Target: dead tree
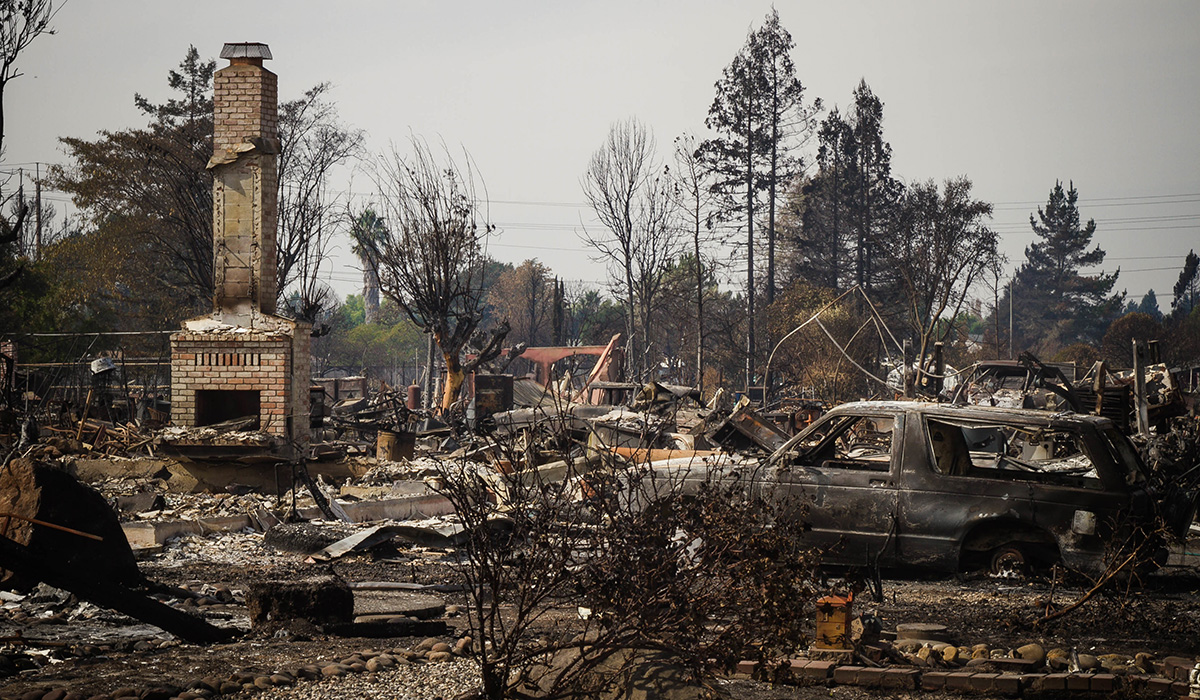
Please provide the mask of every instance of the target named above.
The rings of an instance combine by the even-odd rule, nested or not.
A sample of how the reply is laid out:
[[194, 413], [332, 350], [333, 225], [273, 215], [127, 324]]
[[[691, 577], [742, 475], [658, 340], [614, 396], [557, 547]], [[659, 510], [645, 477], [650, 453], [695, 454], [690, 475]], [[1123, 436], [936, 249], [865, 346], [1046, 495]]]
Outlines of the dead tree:
[[598, 259], [608, 262], [613, 287], [625, 304], [628, 355], [637, 374], [643, 374], [651, 362], [649, 354], [652, 343], [651, 312], [662, 290], [665, 270], [678, 257], [682, 238], [675, 222], [675, 211], [671, 201], [668, 174], [656, 160], [654, 136], [636, 117], [613, 124], [603, 145], [594, 153], [581, 183], [586, 198], [607, 232], [582, 230], [583, 241], [597, 252]]
[[[666, 659], [689, 670], [696, 680], [745, 658], [771, 659], [799, 647], [810, 612], [816, 555], [804, 543], [803, 508], [776, 497], [770, 488], [747, 489], [754, 476], [738, 469], [661, 472], [602, 453], [598, 456], [564, 461], [502, 475], [485, 465], [456, 461], [440, 465], [441, 491], [452, 502], [467, 537], [462, 546], [470, 628], [487, 698], [556, 698], [601, 696], [619, 677], [648, 659]], [[548, 634], [543, 623], [564, 606], [582, 618], [574, 625], [556, 624]], [[527, 464], [518, 447], [494, 445], [496, 458], [514, 465]]]
[[376, 240], [358, 240], [359, 245], [372, 246], [379, 265], [381, 291], [395, 302], [417, 326], [432, 334], [440, 348], [447, 373], [440, 407], [447, 412], [457, 399], [466, 373], [473, 365], [493, 359], [498, 352], [504, 335], [485, 342], [486, 346], [469, 368], [464, 362], [463, 353], [482, 320], [485, 263], [484, 242], [494, 227], [489, 221], [486, 197], [478, 197], [474, 164], [465, 150], [461, 163], [455, 161], [444, 144], [440, 158], [423, 138], [411, 137], [412, 154], [404, 155], [395, 150], [380, 159], [376, 176], [380, 213], [386, 227]]
[[[54, 34], [51, 23], [57, 11], [51, 0], [27, 0], [20, 2], [9, 1], [0, 4], [0, 158], [4, 153], [5, 122], [4, 117], [4, 92], [9, 82], [22, 75], [16, 63], [20, 55], [35, 39], [44, 34], [50, 35]], [[15, 257], [15, 252], [27, 212], [27, 208], [23, 202], [19, 204], [14, 221], [0, 216], [0, 265], [7, 267], [8, 258]], [[7, 287], [17, 278], [23, 267], [19, 264], [7, 269], [0, 268], [0, 289]]]

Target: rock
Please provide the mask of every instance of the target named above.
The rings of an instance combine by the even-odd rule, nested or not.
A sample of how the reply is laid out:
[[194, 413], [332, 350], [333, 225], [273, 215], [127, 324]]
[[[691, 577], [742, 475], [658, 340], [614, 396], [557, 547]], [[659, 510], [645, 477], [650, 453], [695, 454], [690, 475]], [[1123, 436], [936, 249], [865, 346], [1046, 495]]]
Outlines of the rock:
[[430, 651], [427, 656], [427, 660], [432, 663], [447, 662], [453, 660], [453, 654], [448, 651]]
[[438, 644], [441, 641], [433, 637], [425, 639], [416, 646], [414, 650], [419, 652], [428, 651], [432, 649], [434, 645]]
[[973, 657], [967, 661], [965, 665], [967, 668], [986, 667], [990, 665], [990, 659], [986, 657]]
[[439, 642], [429, 649], [432, 652], [452, 652], [452, 647], [448, 644], [443, 642]]
[[242, 685], [233, 681], [222, 681], [218, 692], [222, 695], [228, 695], [237, 693], [243, 690]]
[[366, 670], [370, 672], [377, 672], [385, 668], [378, 658], [372, 658], [366, 661]]
[[983, 644], [973, 645], [971, 649], [971, 659], [991, 659], [990, 650], [987, 645]]
[[462, 656], [469, 654], [473, 651], [473, 639], [469, 636], [464, 636], [457, 641], [452, 651], [457, 655]]
[[381, 654], [375, 659], [380, 666], [384, 668], [389, 668], [394, 667], [397, 663], [396, 657], [388, 653]]
[[1034, 662], [1040, 664], [1044, 662], [1046, 658], [1046, 653], [1044, 649], [1040, 644], [1034, 643], [1029, 643], [1016, 648], [1014, 652], [1016, 658]]
[[332, 677], [341, 676], [346, 674], [346, 668], [340, 664], [331, 664], [322, 668], [321, 672], [323, 676]]
[[1096, 671], [1101, 670], [1102, 666], [1098, 658], [1091, 654], [1078, 654], [1078, 662], [1081, 671]]
[[253, 684], [257, 688], [265, 690], [274, 686], [274, 685], [269, 676], [259, 676], [254, 679]]
[[1117, 668], [1124, 668], [1132, 663], [1133, 658], [1129, 656], [1121, 654], [1104, 654], [1097, 657], [1101, 665], [1107, 670], [1111, 671]]
[[41, 696], [41, 700], [64, 700], [67, 694], [67, 690], [59, 688], [50, 691]]
[[114, 698], [127, 697], [131, 696], [136, 697], [140, 695], [139, 691], [131, 687], [122, 687], [113, 691], [111, 694]]
[[943, 661], [948, 664], [956, 664], [960, 663], [960, 648], [949, 644], [941, 650], [941, 656]]
[[1140, 670], [1145, 673], [1153, 673], [1155, 669], [1154, 664], [1155, 656], [1152, 654], [1144, 652], [1140, 652], [1135, 655], [1133, 663]]
[[1067, 668], [1070, 664], [1070, 656], [1069, 652], [1061, 648], [1054, 648], [1046, 653], [1046, 663], [1052, 670], [1061, 671]]

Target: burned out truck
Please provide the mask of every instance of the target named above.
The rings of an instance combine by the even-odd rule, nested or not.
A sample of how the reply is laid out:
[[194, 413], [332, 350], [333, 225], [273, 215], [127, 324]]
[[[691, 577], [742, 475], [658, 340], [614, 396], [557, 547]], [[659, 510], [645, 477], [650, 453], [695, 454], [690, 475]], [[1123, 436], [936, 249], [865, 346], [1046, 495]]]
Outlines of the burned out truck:
[[[1144, 564], [1165, 561], [1167, 530], [1183, 533], [1195, 513], [1195, 494], [1172, 494], [1168, 505], [1149, 483], [1137, 454], [1127, 437], [1107, 418], [1068, 413], [910, 402], [861, 402], [838, 406], [788, 442], [750, 472], [757, 488], [770, 489], [790, 503], [803, 504], [792, 511], [811, 525], [811, 544], [825, 550], [825, 564], [886, 568], [918, 568], [949, 572], [984, 569], [995, 571], [1039, 569], [1060, 562], [1077, 571], [1098, 572], [1138, 551]], [[660, 465], [697, 482], [722, 468], [718, 462], [701, 468]]]

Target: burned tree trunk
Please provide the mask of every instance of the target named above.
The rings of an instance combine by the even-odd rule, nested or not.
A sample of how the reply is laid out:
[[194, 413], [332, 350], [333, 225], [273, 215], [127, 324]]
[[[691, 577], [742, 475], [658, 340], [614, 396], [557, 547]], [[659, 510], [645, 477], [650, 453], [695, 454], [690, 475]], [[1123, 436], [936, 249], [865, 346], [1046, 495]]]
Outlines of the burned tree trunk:
[[[58, 567], [87, 578], [100, 579], [123, 585], [137, 585], [143, 581], [134, 556], [116, 516], [102, 496], [62, 470], [27, 459], [16, 459], [0, 471], [0, 535], [23, 547], [32, 557], [56, 563]], [[36, 580], [4, 570], [0, 572], [0, 584], [12, 588], [21, 588], [34, 585]]]

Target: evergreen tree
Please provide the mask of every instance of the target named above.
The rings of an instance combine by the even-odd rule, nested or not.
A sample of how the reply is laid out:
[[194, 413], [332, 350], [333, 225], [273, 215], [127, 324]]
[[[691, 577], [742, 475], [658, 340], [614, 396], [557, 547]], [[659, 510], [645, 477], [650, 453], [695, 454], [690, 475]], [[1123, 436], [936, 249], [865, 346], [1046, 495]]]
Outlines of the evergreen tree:
[[880, 238], [886, 234], [885, 222], [891, 215], [900, 197], [902, 187], [891, 175], [891, 146], [883, 137], [883, 103], [862, 79], [854, 92], [854, 104], [849, 120], [852, 137], [849, 143], [851, 162], [851, 175], [848, 182], [853, 213], [849, 221], [853, 234], [855, 282], [871, 295], [876, 288], [888, 285], [890, 276], [885, 268], [877, 265], [876, 254], [880, 247]]
[[756, 347], [755, 328], [755, 217], [762, 212], [767, 216], [767, 268], [766, 291], [769, 304], [775, 294], [775, 224], [778, 194], [781, 188], [800, 171], [801, 161], [794, 155], [797, 135], [809, 132], [819, 101], [808, 107], [803, 102], [803, 88], [790, 57], [794, 42], [789, 32], [780, 24], [777, 11], [772, 10], [761, 27], [749, 35], [745, 45], [723, 71], [705, 124], [720, 136], [705, 142], [701, 149], [716, 177], [713, 189], [726, 197], [724, 211], [726, 218], [743, 220], [746, 234], [748, 327], [747, 338], [747, 383], [753, 382]]
[[1093, 219], [1082, 225], [1077, 205], [1078, 193], [1071, 182], [1065, 191], [1059, 181], [1049, 194], [1047, 205], [1030, 216], [1031, 227], [1039, 239], [1026, 248], [1026, 262], [1017, 270], [1015, 300], [1019, 305], [1015, 320], [1019, 341], [1026, 347], [1048, 354], [1074, 342], [1098, 342], [1109, 324], [1122, 310], [1125, 295], [1111, 293], [1120, 273], [1086, 275], [1080, 273], [1080, 269], [1102, 265], [1106, 254], [1099, 246], [1091, 246], [1096, 225]]
[[1143, 296], [1136, 309], [1137, 312], [1143, 313], [1149, 315], [1157, 321], [1162, 321], [1163, 315], [1158, 304], [1155, 292], [1152, 288]]
[[1174, 314], [1185, 319], [1200, 302], [1200, 257], [1191, 249], [1185, 259], [1185, 263], [1178, 280], [1173, 289], [1172, 309]]

